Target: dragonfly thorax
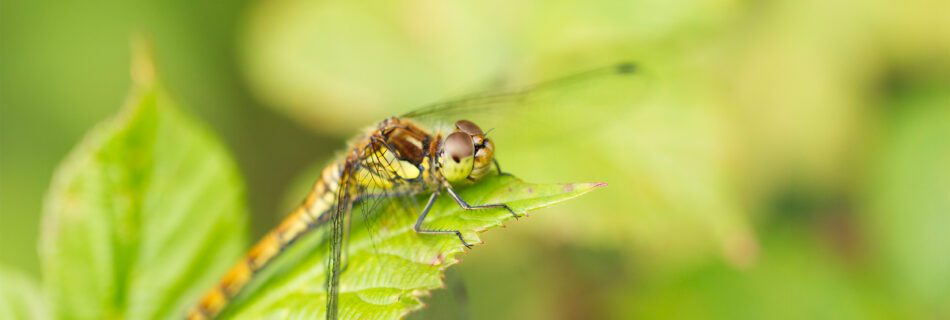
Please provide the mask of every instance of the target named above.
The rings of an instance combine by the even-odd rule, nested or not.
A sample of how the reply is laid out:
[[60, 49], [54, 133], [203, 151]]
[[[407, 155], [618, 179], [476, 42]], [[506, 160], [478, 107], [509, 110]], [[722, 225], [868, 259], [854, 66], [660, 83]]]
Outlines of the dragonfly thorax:
[[487, 138], [481, 129], [472, 122], [465, 120], [458, 120], [456, 124], [454, 131], [446, 136], [442, 143], [438, 157], [440, 171], [443, 177], [450, 182], [475, 181], [487, 175], [490, 171], [494, 149], [493, 142]]

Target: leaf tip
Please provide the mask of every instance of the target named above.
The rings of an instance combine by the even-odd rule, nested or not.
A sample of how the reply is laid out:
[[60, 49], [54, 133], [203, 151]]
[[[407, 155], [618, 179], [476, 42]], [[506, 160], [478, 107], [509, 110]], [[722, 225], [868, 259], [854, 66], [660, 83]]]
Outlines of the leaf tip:
[[154, 56], [151, 41], [145, 36], [140, 33], [134, 33], [131, 40], [132, 62], [130, 70], [133, 83], [140, 87], [151, 87], [155, 81], [155, 72]]
[[608, 186], [607, 182], [595, 182], [593, 183], [571, 183], [563, 185], [563, 193], [582, 192], [586, 192], [595, 189]]

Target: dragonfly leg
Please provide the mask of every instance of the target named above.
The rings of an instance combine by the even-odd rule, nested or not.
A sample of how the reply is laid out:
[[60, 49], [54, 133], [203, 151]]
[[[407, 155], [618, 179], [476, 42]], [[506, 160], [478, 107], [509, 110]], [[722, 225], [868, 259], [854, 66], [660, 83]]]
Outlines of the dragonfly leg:
[[502, 208], [506, 210], [516, 219], [521, 217], [511, 209], [507, 204], [501, 203], [496, 204], [474, 205], [470, 205], [455, 192], [450, 185], [446, 185], [445, 188], [449, 194], [463, 209], [468, 210], [478, 210], [495, 209]]
[[505, 175], [509, 175], [511, 174], [502, 171], [502, 169], [501, 169], [498, 161], [497, 158], [492, 158], [492, 160], [496, 168], [498, 175], [505, 176]]
[[440, 194], [440, 190], [436, 190], [438, 191], [433, 192], [421, 214], [419, 216], [414, 227], [415, 232], [422, 234], [453, 234], [457, 236], [464, 246], [470, 248], [473, 246], [466, 242], [462, 236], [461, 232], [458, 230], [437, 230], [423, 229], [422, 224], [434, 203]]

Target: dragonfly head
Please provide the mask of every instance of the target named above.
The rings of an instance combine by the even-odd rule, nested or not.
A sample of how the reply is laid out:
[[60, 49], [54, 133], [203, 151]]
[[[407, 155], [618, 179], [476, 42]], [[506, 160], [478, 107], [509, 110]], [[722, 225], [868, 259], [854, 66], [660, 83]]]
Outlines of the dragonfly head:
[[482, 130], [472, 122], [465, 120], [460, 120], [455, 123], [455, 129], [447, 136], [443, 142], [439, 161], [442, 175], [450, 182], [458, 182], [466, 180], [475, 181], [487, 175], [490, 171], [494, 149], [494, 143], [486, 137]]

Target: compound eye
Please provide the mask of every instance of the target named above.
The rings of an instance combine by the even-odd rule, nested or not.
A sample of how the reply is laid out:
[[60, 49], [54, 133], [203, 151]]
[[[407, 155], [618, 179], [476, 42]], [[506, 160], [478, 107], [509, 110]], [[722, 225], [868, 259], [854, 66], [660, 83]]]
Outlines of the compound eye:
[[470, 121], [466, 120], [460, 120], [455, 123], [457, 129], [462, 132], [466, 133], [470, 135], [482, 135], [483, 131], [477, 125]]
[[474, 154], [474, 144], [472, 139], [468, 134], [461, 132], [454, 132], [447, 137], [444, 146], [444, 153], [448, 158], [457, 163], [468, 157], [472, 157]]
[[474, 164], [474, 153], [475, 149], [473, 140], [467, 133], [461, 132], [454, 132], [447, 137], [443, 145], [442, 155], [440, 159], [442, 175], [450, 182], [458, 182], [467, 179], [473, 170]]

